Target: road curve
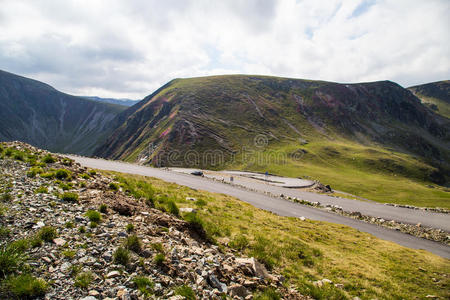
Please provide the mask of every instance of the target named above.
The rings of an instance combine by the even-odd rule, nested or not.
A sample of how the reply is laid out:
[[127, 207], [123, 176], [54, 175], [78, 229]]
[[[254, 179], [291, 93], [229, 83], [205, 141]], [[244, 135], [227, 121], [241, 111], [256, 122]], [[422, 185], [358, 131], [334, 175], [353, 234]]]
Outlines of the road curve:
[[[235, 186], [222, 183], [208, 179], [180, 173], [167, 171], [160, 169], [121, 162], [89, 158], [70, 155], [65, 155], [84, 166], [93, 168], [153, 177], [161, 179], [165, 181], [211, 192], [226, 194], [235, 197], [256, 207], [267, 210], [282, 216], [300, 217], [303, 216], [309, 219], [334, 223], [350, 226], [363, 232], [369, 233], [379, 238], [397, 243], [403, 246], [415, 249], [423, 249], [445, 258], [450, 258], [450, 247], [443, 244], [416, 237], [397, 231], [378, 226], [311, 207], [298, 204], [279, 198], [270, 197], [262, 193], [251, 191]], [[393, 207], [386, 206], [391, 210]]]

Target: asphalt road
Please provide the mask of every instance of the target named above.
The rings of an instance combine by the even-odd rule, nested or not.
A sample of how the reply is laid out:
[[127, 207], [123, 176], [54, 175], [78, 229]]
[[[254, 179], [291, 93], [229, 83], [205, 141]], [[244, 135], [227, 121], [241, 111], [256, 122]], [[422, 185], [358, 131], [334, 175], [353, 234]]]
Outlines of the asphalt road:
[[[423, 249], [446, 258], [450, 258], [450, 247], [439, 243], [419, 238], [393, 230], [370, 224], [311, 207], [298, 204], [279, 198], [270, 197], [262, 193], [255, 192], [236, 186], [222, 183], [205, 178], [138, 165], [120, 162], [66, 155], [74, 160], [84, 166], [98, 169], [116, 171], [126, 173], [149, 176], [197, 189], [226, 194], [235, 197], [256, 207], [267, 210], [282, 216], [304, 217], [309, 219], [334, 223], [350, 226], [363, 232], [369, 233], [379, 238], [397, 243], [403, 246], [416, 249]], [[402, 209], [404, 215], [409, 214], [413, 215], [416, 223], [428, 224], [426, 219], [432, 219], [436, 217], [441, 218], [443, 223], [441, 227], [449, 228], [449, 216], [445, 215], [443, 219], [441, 214], [426, 212], [419, 214], [414, 210], [406, 209]], [[388, 206], [380, 205], [384, 210], [375, 205], [377, 211], [383, 212], [398, 208]], [[362, 201], [346, 199], [354, 204], [354, 210], [358, 210], [357, 204]], [[305, 197], [306, 200], [325, 202], [323, 200], [309, 199]], [[314, 196], [320, 196], [320, 199], [327, 196], [319, 195], [308, 193]]]
[[[357, 211], [365, 215], [382, 218], [386, 220], [395, 220], [404, 223], [416, 225], [420, 222], [423, 226], [442, 229], [450, 233], [450, 214], [436, 213], [417, 209], [417, 210], [406, 208], [389, 206], [373, 201], [366, 201], [342, 198], [335, 197], [304, 191], [297, 189], [285, 188], [262, 182], [262, 181], [246, 177], [234, 176], [234, 183], [254, 190], [266, 192], [277, 195], [283, 194], [288, 196], [315, 202], [319, 202], [323, 205], [337, 205], [343, 208], [344, 211]], [[207, 171], [206, 176], [218, 178], [224, 177], [222, 172]], [[229, 178], [224, 179], [229, 181]]]

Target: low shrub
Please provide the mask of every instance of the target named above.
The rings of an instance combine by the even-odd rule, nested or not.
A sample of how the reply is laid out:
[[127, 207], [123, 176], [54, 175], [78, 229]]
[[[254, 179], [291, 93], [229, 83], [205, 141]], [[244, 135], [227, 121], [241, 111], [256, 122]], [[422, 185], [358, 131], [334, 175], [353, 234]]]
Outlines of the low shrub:
[[7, 246], [9, 250], [15, 251], [19, 253], [23, 253], [28, 249], [30, 248], [30, 241], [27, 239], [20, 239], [12, 242]]
[[119, 185], [117, 183], [111, 182], [109, 185], [109, 187], [110, 189], [115, 191], [119, 190]]
[[108, 206], [105, 204], [101, 204], [99, 207], [99, 211], [104, 214], [106, 214], [108, 209]]
[[98, 211], [90, 209], [90, 210], [87, 211], [85, 215], [91, 222], [95, 222], [97, 223], [101, 221], [102, 220], [102, 216], [101, 215]]
[[78, 202], [78, 194], [71, 192], [64, 192], [60, 197], [61, 200], [68, 202]]
[[95, 170], [89, 170], [89, 174], [92, 176], [95, 176], [97, 174]]
[[43, 242], [41, 238], [40, 238], [38, 234], [36, 234], [36, 235], [29, 239], [30, 245], [32, 248], [36, 248], [42, 246]]
[[12, 231], [8, 228], [4, 226], [0, 226], [0, 239], [4, 239], [10, 236], [11, 232]]
[[165, 260], [165, 255], [163, 253], [159, 253], [155, 255], [154, 259], [154, 263], [157, 265], [163, 265], [163, 264]]
[[85, 180], [90, 179], [90, 176], [88, 174], [84, 173], [83, 173], [79, 175], [81, 177], [79, 178], [87, 179]]
[[127, 237], [124, 243], [125, 248], [132, 251], [136, 253], [140, 253], [142, 249], [142, 243], [138, 236], [134, 234]]
[[49, 226], [45, 226], [41, 228], [38, 234], [39, 238], [44, 241], [47, 242], [52, 242], [54, 238], [58, 237], [57, 236], [57, 232], [55, 227]]
[[177, 287], [175, 290], [175, 294], [178, 295], [185, 297], [185, 299], [190, 300], [195, 300], [196, 298], [195, 294], [191, 287], [190, 287], [186, 285], [184, 285]]
[[48, 193], [48, 190], [46, 186], [41, 186], [34, 191], [37, 194], [42, 193], [40, 194]]
[[155, 243], [150, 246], [156, 251], [162, 253], [164, 253], [164, 251], [162, 243]]
[[71, 172], [69, 170], [63, 169], [58, 169], [57, 171], [56, 169], [55, 176], [56, 178], [62, 180], [66, 180], [71, 178]]
[[91, 221], [89, 225], [90, 228], [94, 228], [98, 227], [98, 223], [94, 221]]
[[70, 259], [74, 258], [76, 254], [76, 251], [72, 250], [64, 250], [62, 253], [63, 256]]
[[120, 264], [126, 266], [129, 262], [130, 258], [130, 254], [128, 250], [122, 247], [120, 247], [116, 249], [116, 250], [113, 254], [113, 260], [115, 264]]
[[47, 154], [47, 155], [43, 157], [41, 161], [47, 164], [50, 164], [55, 162], [56, 161], [54, 157], [50, 154]]
[[78, 287], [85, 289], [89, 287], [94, 278], [93, 279], [93, 274], [90, 272], [84, 272], [80, 273], [76, 276], [74, 284], [77, 288]]
[[28, 299], [35, 298], [40, 296], [44, 296], [48, 288], [48, 284], [44, 280], [33, 277], [31, 274], [24, 274], [20, 275], [11, 277], [6, 280], [5, 285], [6, 289], [18, 299]]
[[0, 196], [1, 201], [6, 202], [7, 202], [11, 201], [13, 197], [12, 196], [10, 193], [6, 192], [4, 193]]
[[45, 172], [40, 174], [40, 177], [47, 179], [53, 179], [55, 175], [55, 173], [50, 171], [51, 172]]
[[138, 276], [137, 276], [133, 278], [134, 285], [135, 284], [140, 292], [147, 297], [153, 294], [154, 284], [148, 277]]
[[70, 229], [74, 228], [75, 226], [73, 222], [69, 221], [65, 223], [65, 228]]
[[167, 202], [168, 210], [170, 213], [176, 216], [180, 215], [179, 214], [179, 209], [173, 200], [171, 200]]
[[184, 215], [185, 222], [186, 221], [190, 224], [191, 228], [201, 236], [206, 237], [206, 232], [204, 228], [204, 223], [202, 219], [194, 212], [190, 212]]
[[134, 231], [134, 225], [130, 223], [126, 225], [126, 229], [127, 233], [130, 233]]
[[73, 162], [73, 160], [69, 158], [63, 158], [62, 160], [62, 164], [66, 166], [72, 166]]
[[12, 248], [8, 245], [4, 245], [0, 247], [0, 276], [3, 278], [19, 270], [23, 263], [25, 259], [24, 254], [13, 247]]
[[16, 160], [20, 161], [24, 161], [24, 154], [21, 152], [17, 151], [13, 154], [13, 158]]

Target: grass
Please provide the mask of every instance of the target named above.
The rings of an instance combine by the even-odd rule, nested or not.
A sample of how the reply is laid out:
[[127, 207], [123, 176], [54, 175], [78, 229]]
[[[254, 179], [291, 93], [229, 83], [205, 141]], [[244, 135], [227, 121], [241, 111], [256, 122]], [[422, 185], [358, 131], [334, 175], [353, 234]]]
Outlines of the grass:
[[[200, 226], [210, 235], [219, 242], [225, 238], [235, 242], [240, 251], [248, 255], [255, 255], [267, 265], [280, 272], [303, 293], [316, 295], [320, 299], [338, 299], [343, 295], [347, 297], [357, 296], [363, 299], [378, 299], [423, 298], [427, 295], [436, 295], [446, 299], [450, 296], [448, 272], [450, 268], [450, 261], [425, 251], [406, 248], [391, 242], [378, 239], [373, 236], [343, 225], [308, 220], [302, 221], [296, 218], [282, 217], [253, 207], [230, 196], [194, 190], [152, 178], [121, 173], [118, 177], [124, 188], [128, 189], [128, 183], [134, 185], [138, 194], [143, 192], [137, 188], [137, 184], [153, 191], [154, 195], [166, 195], [175, 201], [179, 207], [187, 207], [192, 204], [185, 199], [189, 197], [204, 199], [207, 204], [195, 214], [187, 214], [189, 221]], [[329, 278], [335, 283], [344, 284], [344, 289], [340, 290], [332, 286], [319, 290], [313, 286], [312, 281]], [[242, 241], [241, 235], [247, 239], [248, 243]]]
[[176, 216], [180, 215], [179, 214], [179, 209], [173, 200], [171, 200], [167, 202], [168, 210], [168, 212]]
[[446, 101], [433, 97], [429, 97], [421, 95], [419, 95], [419, 97], [422, 101], [424, 103], [434, 105], [437, 109], [435, 112], [445, 117], [450, 119], [450, 103], [449, 105]]
[[[254, 300], [280, 300], [281, 298], [278, 292], [275, 290], [271, 288], [267, 288], [260, 292], [257, 292], [255, 296], [254, 295]], [[315, 299], [317, 299], [316, 297]]]

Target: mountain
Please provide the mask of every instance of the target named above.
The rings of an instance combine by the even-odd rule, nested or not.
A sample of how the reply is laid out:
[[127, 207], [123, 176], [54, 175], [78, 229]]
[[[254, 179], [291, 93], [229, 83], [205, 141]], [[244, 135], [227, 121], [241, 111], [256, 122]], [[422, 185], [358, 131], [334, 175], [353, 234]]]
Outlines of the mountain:
[[95, 96], [83, 96], [83, 98], [99, 102], [108, 103], [126, 106], [128, 107], [132, 106], [140, 101], [141, 100], [135, 100], [124, 98], [118, 98], [120, 99], [114, 98], [103, 98]]
[[432, 109], [437, 113], [450, 119], [450, 80], [446, 80], [409, 87], [408, 90], [412, 91], [424, 104], [428, 106]]
[[4, 71], [0, 71], [0, 141], [7, 141], [18, 140], [53, 151], [75, 153], [87, 155], [91, 154], [93, 150], [108, 134], [110, 129], [109, 124], [119, 112], [123, 111], [126, 107], [113, 104], [101, 103], [63, 93], [44, 83], [9, 73]]
[[[436, 114], [425, 106], [411, 92], [392, 82], [386, 81], [351, 84], [260, 76], [229, 75], [173, 80], [134, 106], [119, 114], [114, 121], [116, 128], [110, 137], [95, 151], [95, 155], [159, 165], [217, 168], [237, 166], [244, 169], [264, 170], [270, 167], [270, 163], [258, 161], [255, 156], [260, 153], [271, 154], [267, 151], [282, 151], [289, 160], [300, 155], [304, 163], [311, 162], [318, 166], [334, 164], [354, 165], [355, 169], [366, 169], [371, 172], [395, 172], [405, 176], [442, 183], [447, 181], [449, 155], [450, 127], [449, 120]], [[299, 169], [289, 174], [297, 176], [303, 171]], [[360, 163], [357, 151], [362, 151]], [[279, 169], [278, 164], [272, 164], [272, 168]]]

